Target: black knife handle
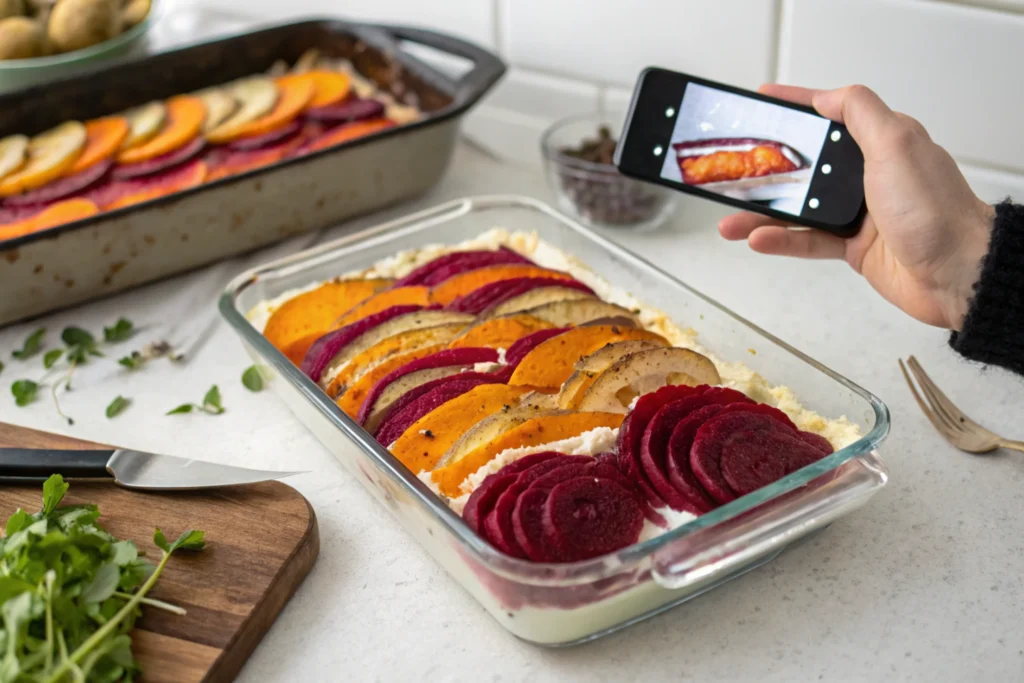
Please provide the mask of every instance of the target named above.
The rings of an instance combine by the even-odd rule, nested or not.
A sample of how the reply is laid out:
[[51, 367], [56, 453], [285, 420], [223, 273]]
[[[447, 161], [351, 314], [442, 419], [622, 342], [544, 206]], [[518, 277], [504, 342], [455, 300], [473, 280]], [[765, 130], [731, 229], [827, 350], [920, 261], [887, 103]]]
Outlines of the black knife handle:
[[76, 450], [11, 448], [0, 448], [0, 481], [9, 480], [44, 479], [54, 474], [60, 474], [66, 478], [92, 478], [113, 476], [107, 471], [106, 466], [114, 451], [109, 449], [103, 450]]

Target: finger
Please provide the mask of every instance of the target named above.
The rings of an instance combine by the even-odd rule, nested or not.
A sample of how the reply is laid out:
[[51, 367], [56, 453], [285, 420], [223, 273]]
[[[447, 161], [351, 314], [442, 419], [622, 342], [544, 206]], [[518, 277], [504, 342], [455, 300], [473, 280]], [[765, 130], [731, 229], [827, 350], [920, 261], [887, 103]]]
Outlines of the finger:
[[756, 213], [744, 212], [727, 216], [720, 221], [718, 226], [720, 234], [726, 239], [732, 241], [744, 240], [757, 228], [763, 226], [784, 226], [788, 224]]
[[813, 99], [814, 108], [824, 116], [845, 125], [862, 149], [867, 159], [880, 155], [886, 147], [886, 132], [900, 122], [899, 117], [886, 105], [876, 93], [863, 85], [854, 85], [829, 91], [823, 91], [816, 94]]
[[812, 107], [814, 97], [820, 90], [780, 84], [763, 84], [758, 88], [758, 92], [765, 95]]
[[811, 259], [845, 259], [846, 240], [817, 230], [792, 230], [774, 226], [763, 226], [756, 229], [749, 235], [748, 242], [751, 248], [759, 253]]

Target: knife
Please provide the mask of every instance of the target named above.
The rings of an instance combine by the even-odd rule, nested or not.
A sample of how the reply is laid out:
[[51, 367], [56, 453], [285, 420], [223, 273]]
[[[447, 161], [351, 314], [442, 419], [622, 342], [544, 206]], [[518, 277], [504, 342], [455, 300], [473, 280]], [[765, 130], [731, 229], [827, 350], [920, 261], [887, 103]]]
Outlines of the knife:
[[178, 457], [125, 449], [101, 449], [91, 450], [0, 447], [0, 483], [18, 483], [44, 479], [53, 474], [60, 474], [66, 478], [113, 478], [116, 483], [127, 488], [145, 490], [190, 490], [256, 483], [291, 476], [303, 472], [290, 472], [255, 470]]

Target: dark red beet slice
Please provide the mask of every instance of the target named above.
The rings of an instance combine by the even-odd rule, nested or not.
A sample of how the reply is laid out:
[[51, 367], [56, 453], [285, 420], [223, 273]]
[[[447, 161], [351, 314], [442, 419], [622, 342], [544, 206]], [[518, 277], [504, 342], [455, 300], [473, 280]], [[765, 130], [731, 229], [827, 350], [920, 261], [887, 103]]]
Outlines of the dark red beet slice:
[[453, 310], [467, 313], [478, 314], [509, 299], [536, 288], [545, 287], [561, 287], [575, 289], [593, 294], [593, 290], [581, 282], [574, 280], [563, 280], [554, 278], [532, 277], [510, 279], [487, 284], [453, 301], [448, 307]]
[[831, 444], [826, 438], [814, 433], [804, 431], [800, 431], [797, 436], [803, 440], [803, 441], [823, 452], [826, 455], [833, 453], [834, 450]]
[[416, 421], [439, 406], [482, 384], [501, 383], [495, 377], [482, 373], [467, 372], [440, 378], [423, 384], [403, 394], [391, 407], [388, 415], [380, 424], [374, 434], [380, 444], [386, 447], [394, 442]]
[[485, 362], [497, 362], [499, 353], [494, 349], [482, 347], [478, 348], [467, 348], [447, 349], [410, 362], [398, 368], [386, 375], [371, 388], [360, 407], [357, 419], [360, 424], [364, 424], [372, 411], [376, 402], [380, 395], [390, 384], [403, 377], [417, 371], [444, 367], [472, 365]]
[[[721, 469], [721, 457], [727, 440], [733, 433], [752, 429], [783, 431], [795, 435], [773, 417], [766, 414], [750, 411], [729, 411], [729, 406], [726, 406], [697, 430], [690, 452], [690, 462], [693, 472], [705, 490], [718, 502], [724, 504], [734, 500], [736, 495], [724, 478]], [[737, 406], [742, 404], [731, 404]]]
[[644, 512], [628, 491], [614, 481], [591, 477], [581, 477], [557, 484], [551, 491], [544, 504], [542, 520], [544, 539], [554, 547], [562, 561], [577, 561], [599, 556], [633, 544], [637, 541], [643, 526]]
[[341, 102], [307, 109], [303, 114], [306, 118], [327, 123], [346, 123], [376, 117], [383, 115], [385, 108], [381, 102], [373, 99], [362, 99], [354, 96], [350, 96]]
[[733, 403], [738, 403], [755, 404], [756, 402], [741, 392], [727, 387], [710, 387], [702, 392], [702, 396], [708, 399], [712, 403], [720, 405], [727, 405]]
[[505, 247], [494, 250], [480, 250], [453, 252], [436, 258], [414, 270], [394, 283], [393, 288], [415, 285], [432, 286], [461, 273], [487, 266], [516, 263], [533, 264], [530, 260], [518, 253]]
[[539, 330], [517, 340], [507, 349], [505, 359], [508, 366], [514, 369], [530, 351], [545, 341], [568, 330], [570, 328], [551, 328], [549, 329]]
[[402, 305], [391, 307], [380, 312], [363, 318], [346, 326], [329, 332], [318, 339], [311, 345], [304, 358], [300, 367], [301, 371], [314, 381], [318, 382], [324, 370], [340, 349], [367, 331], [395, 317], [424, 309], [417, 305]]
[[749, 404], [743, 403], [734, 403], [724, 408], [723, 412], [727, 413], [738, 412], [749, 412], [766, 416], [789, 428], [795, 432], [799, 430], [789, 417], [782, 411], [776, 408], [766, 404], [756, 403]]
[[721, 405], [711, 404], [692, 412], [673, 428], [668, 444], [666, 464], [669, 480], [675, 490], [696, 506], [705, 506], [705, 512], [712, 509], [718, 505], [705, 490], [693, 472], [690, 463], [690, 453], [694, 437], [701, 426], [722, 409]]
[[262, 149], [289, 139], [299, 134], [303, 129], [303, 123], [298, 120], [294, 121], [263, 134], [242, 138], [228, 143], [227, 148], [238, 151], [246, 151]]
[[5, 203], [0, 203], [0, 225], [12, 223], [27, 219], [39, 213], [46, 208], [46, 205], [18, 206], [10, 206]]
[[74, 175], [53, 181], [42, 187], [25, 193], [8, 197], [4, 200], [4, 204], [9, 207], [30, 206], [40, 210], [49, 204], [83, 192], [99, 184], [107, 175], [113, 165], [113, 161], [108, 159], [97, 163]]
[[[559, 560], [559, 556], [555, 548], [550, 545], [544, 537], [543, 516], [544, 506], [549, 496], [549, 490], [542, 488], [528, 489], [517, 498], [512, 515], [512, 523], [516, 542], [530, 560], [537, 562], [554, 562]], [[557, 468], [561, 470], [566, 468]]]
[[498, 474], [517, 474], [526, 470], [542, 462], [556, 458], [562, 458], [566, 457], [564, 454], [552, 451], [547, 451], [528, 455], [506, 465]]
[[181, 186], [182, 179], [194, 176], [196, 161], [192, 161], [146, 176], [123, 180], [116, 180], [111, 177], [82, 192], [81, 196], [92, 201], [101, 209], [124, 197], [145, 191], [166, 186]]
[[776, 481], [824, 457], [825, 453], [804, 441], [797, 434], [777, 429], [746, 429], [729, 435], [722, 446], [720, 466], [723, 479], [737, 496], [744, 495]]
[[481, 522], [493, 509], [499, 497], [518, 477], [518, 473], [504, 473], [500, 472], [488, 476], [471, 494], [462, 512], [463, 519], [474, 532], [481, 533]]
[[672, 510], [688, 512], [698, 516], [714, 508], [713, 502], [699, 491], [677, 491], [668, 478], [667, 467], [668, 444], [674, 427], [696, 410], [712, 403], [702, 395], [697, 395], [668, 403], [658, 410], [648, 424], [641, 439], [640, 454], [640, 463], [644, 473], [654, 489]]
[[190, 160], [200, 154], [206, 147], [203, 137], [197, 137], [184, 146], [155, 158], [130, 164], [118, 164], [112, 169], [111, 176], [116, 180], [125, 180], [158, 174], [174, 168]]

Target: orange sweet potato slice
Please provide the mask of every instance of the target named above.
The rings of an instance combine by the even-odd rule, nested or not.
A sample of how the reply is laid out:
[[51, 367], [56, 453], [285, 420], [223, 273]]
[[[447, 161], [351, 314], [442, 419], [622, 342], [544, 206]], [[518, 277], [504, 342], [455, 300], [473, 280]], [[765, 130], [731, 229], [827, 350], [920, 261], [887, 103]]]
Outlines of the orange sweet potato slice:
[[482, 347], [507, 350], [514, 342], [536, 331], [553, 327], [550, 323], [528, 315], [512, 315], [483, 321], [467, 329], [449, 344], [449, 348]]
[[154, 185], [144, 190], [124, 196], [103, 207], [104, 210], [114, 210], [159, 198], [201, 185], [207, 176], [207, 165], [202, 161], [194, 161], [180, 171], [173, 172], [173, 181]]
[[342, 394], [335, 401], [342, 411], [354, 418], [358, 415], [360, 408], [370, 391], [377, 382], [393, 371], [413, 361], [435, 354], [446, 347], [442, 344], [423, 347], [409, 352], [395, 355], [365, 373]]
[[86, 138], [86, 145], [80, 156], [70, 170], [68, 175], [74, 175], [92, 166], [113, 156], [118, 150], [129, 132], [128, 120], [121, 117], [105, 117], [85, 122]]
[[335, 146], [339, 144], [390, 128], [396, 125], [393, 121], [385, 118], [376, 118], [345, 124], [331, 130], [312, 141], [300, 149], [300, 153], [310, 153]]
[[99, 210], [95, 203], [86, 199], [77, 198], [58, 202], [50, 206], [32, 217], [10, 224], [0, 226], [0, 241], [17, 237], [85, 218], [96, 214]]
[[280, 94], [277, 103], [269, 113], [245, 124], [222, 131], [212, 131], [207, 137], [211, 143], [218, 144], [229, 142], [236, 139], [265, 134], [289, 123], [298, 117], [311, 100], [316, 90], [316, 80], [308, 74], [292, 74], [275, 80]]
[[174, 151], [186, 145], [199, 135], [206, 115], [206, 108], [202, 100], [197, 97], [184, 95], [171, 98], [166, 104], [167, 120], [163, 128], [157, 135], [146, 142], [123, 151], [117, 157], [118, 162], [124, 164], [138, 163], [159, 157]]
[[574, 437], [599, 427], [618, 428], [625, 416], [620, 414], [597, 412], [584, 412], [542, 416], [532, 419], [502, 434], [497, 438], [469, 453], [448, 466], [431, 471], [431, 478], [443, 494], [452, 498], [461, 495], [460, 486], [465, 479], [503, 451], [509, 449], [538, 446]]
[[337, 329], [365, 317], [385, 310], [394, 306], [405, 305], [415, 305], [426, 306], [431, 303], [429, 289], [421, 286], [410, 286], [386, 290], [370, 297], [356, 305], [337, 318], [331, 326], [331, 329]]
[[433, 288], [431, 294], [433, 302], [444, 305], [448, 305], [456, 299], [469, 293], [485, 285], [504, 280], [537, 277], [572, 280], [572, 276], [566, 273], [559, 272], [528, 264], [505, 264], [476, 269], [450, 278]]
[[431, 469], [451, 446], [474, 424], [508, 406], [514, 405], [527, 390], [502, 384], [486, 384], [475, 387], [464, 394], [442, 404], [413, 423], [391, 447], [392, 454], [415, 474]]
[[264, 336], [296, 365], [300, 364], [310, 345], [330, 329], [331, 325], [338, 317], [358, 304], [391, 285], [392, 279], [359, 279], [331, 281], [287, 301], [270, 316], [263, 332]]
[[322, 107], [342, 101], [349, 93], [351, 89], [351, 80], [348, 75], [344, 73], [324, 70], [313, 70], [305, 73], [306, 77], [314, 82], [314, 93], [307, 105], [307, 108]]
[[565, 381], [571, 376], [578, 361], [610, 343], [633, 340], [646, 340], [664, 346], [667, 342], [661, 335], [641, 329], [612, 325], [595, 325], [574, 328], [542, 343], [528, 353], [518, 365], [509, 382], [513, 385], [530, 386], [539, 391], [550, 393], [557, 392]]
[[348, 386], [368, 372], [394, 356], [426, 347], [445, 344], [457, 335], [463, 327], [460, 323], [408, 330], [388, 337], [353, 357], [332, 380], [326, 390], [329, 396], [336, 397], [344, 393]]

